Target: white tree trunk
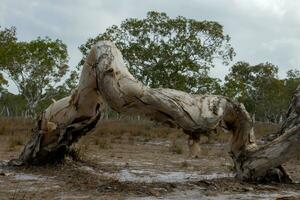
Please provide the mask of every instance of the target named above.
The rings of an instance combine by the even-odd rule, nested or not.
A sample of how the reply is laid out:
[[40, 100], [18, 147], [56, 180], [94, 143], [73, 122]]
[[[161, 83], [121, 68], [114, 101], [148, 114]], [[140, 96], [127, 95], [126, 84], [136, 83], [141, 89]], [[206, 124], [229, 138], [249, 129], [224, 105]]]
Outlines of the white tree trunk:
[[[35, 164], [43, 161], [48, 162], [50, 157], [55, 159], [55, 156], [48, 156], [57, 154], [57, 146], [63, 146], [64, 152], [68, 145], [75, 141], [94, 126], [95, 122], [104, 111], [107, 105], [119, 113], [145, 115], [154, 120], [170, 126], [182, 128], [186, 134], [197, 141], [200, 135], [214, 131], [218, 125], [232, 132], [231, 155], [234, 161], [238, 178], [245, 180], [262, 180], [266, 177], [280, 176], [279, 180], [289, 180], [287, 175], [280, 165], [297, 154], [298, 147], [290, 148], [291, 144], [296, 144], [299, 140], [299, 121], [291, 123], [287, 119], [289, 126], [284, 131], [282, 136], [268, 145], [258, 148], [255, 142], [252, 120], [243, 105], [222, 96], [206, 95], [193, 95], [170, 89], [153, 89], [145, 86], [131, 75], [125, 65], [121, 53], [112, 42], [105, 41], [97, 43], [92, 49], [84, 66], [78, 88], [71, 96], [54, 103], [42, 114], [36, 135], [40, 135], [40, 139], [31, 139], [24, 149], [17, 163]], [[297, 110], [296, 115], [299, 119], [299, 99], [294, 101], [298, 105], [291, 105], [291, 110]], [[97, 107], [100, 109], [97, 115]]]
[[232, 153], [236, 156], [243, 151], [251, 151], [256, 149], [255, 139], [253, 133], [253, 124], [251, 119], [244, 106], [225, 97], [212, 95], [192, 95], [184, 92], [171, 89], [153, 89], [145, 86], [131, 75], [126, 67], [120, 52], [111, 42], [104, 41], [97, 43], [95, 47], [96, 57], [99, 58], [96, 64], [96, 72], [98, 88], [101, 95], [110, 107], [118, 112], [132, 114], [132, 113], [145, 115], [152, 119], [165, 124], [182, 128], [184, 132], [195, 138], [199, 137], [199, 135], [213, 131], [220, 125], [233, 132], [233, 136], [231, 148]]
[[11, 165], [36, 164], [41, 164], [58, 161], [63, 158], [65, 153], [70, 145], [93, 128], [97, 122], [106, 107], [99, 94], [97, 88], [95, 72], [94, 68], [92, 66], [96, 61], [95, 55], [92, 50], [90, 54], [87, 58], [82, 70], [78, 87], [73, 91], [71, 95], [53, 103], [38, 117], [36, 125], [31, 138], [25, 146], [19, 158], [11, 161]]

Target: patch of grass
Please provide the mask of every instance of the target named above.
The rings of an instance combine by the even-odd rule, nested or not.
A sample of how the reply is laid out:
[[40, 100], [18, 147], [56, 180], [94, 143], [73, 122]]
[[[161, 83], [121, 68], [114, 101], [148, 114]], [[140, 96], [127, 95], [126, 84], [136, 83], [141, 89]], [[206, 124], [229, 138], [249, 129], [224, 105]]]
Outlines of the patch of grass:
[[99, 139], [95, 139], [93, 140], [94, 144], [95, 145], [99, 145], [100, 143]]
[[212, 132], [207, 135], [207, 143], [212, 143], [216, 142], [221, 143], [226, 143], [230, 141], [232, 135], [231, 132], [226, 131], [226, 133], [223, 129], [219, 128], [218, 128], [216, 132]]
[[13, 133], [22, 134], [26, 134], [30, 132], [34, 125], [33, 122], [33, 120], [24, 118], [16, 117], [0, 117], [0, 135], [9, 135]]
[[182, 168], [187, 168], [189, 165], [187, 161], [184, 161], [180, 164]]
[[69, 150], [67, 155], [70, 157], [75, 161], [81, 161], [85, 159], [87, 151], [88, 151], [88, 145], [83, 145], [77, 144], [76, 146], [76, 144], [72, 146]]
[[150, 138], [146, 137], [143, 139], [144, 144], [145, 143], [147, 143], [151, 141]]
[[129, 135], [128, 138], [128, 143], [132, 145], [134, 145], [135, 141], [135, 137], [131, 135]]
[[126, 120], [122, 119], [124, 120], [104, 120], [100, 122], [99, 123], [96, 128], [95, 133], [96, 135], [100, 135], [103, 136], [109, 134], [117, 139], [121, 139], [123, 135], [127, 134], [131, 135], [135, 137], [149, 137], [150, 139], [159, 138], [166, 138], [171, 134], [175, 133], [180, 132], [180, 135], [183, 135], [182, 131], [178, 129], [173, 128], [169, 128], [153, 122], [146, 120]]
[[175, 144], [170, 147], [170, 151], [177, 154], [183, 154], [183, 147], [182, 146], [178, 144]]
[[255, 125], [255, 130], [254, 128], [256, 138], [258, 139], [263, 137], [269, 134], [272, 134], [278, 132], [278, 131], [280, 127], [280, 125], [278, 124], [262, 122], [256, 122]]
[[211, 149], [209, 148], [203, 147], [202, 145], [202, 148], [200, 143], [200, 152], [201, 156], [209, 156], [210, 154]]
[[112, 146], [108, 139], [106, 138], [97, 138], [95, 139], [94, 140], [94, 145], [98, 146], [100, 150], [101, 149], [107, 149], [112, 148]]
[[[254, 126], [254, 130], [256, 139], [262, 138], [264, 136], [270, 134], [275, 133], [279, 130], [280, 126], [278, 124], [262, 122], [256, 122]], [[226, 131], [219, 127], [218, 126], [216, 133], [212, 132], [205, 135], [207, 138], [206, 142], [203, 142], [202, 138], [201, 137], [201, 142], [204, 143], [212, 143], [216, 142], [221, 143], [226, 143], [230, 141], [231, 139], [232, 134], [230, 131]]]
[[7, 151], [10, 151], [17, 150], [22, 144], [23, 146], [27, 139], [30, 136], [31, 130], [33, 127], [33, 122], [31, 119], [27, 119], [18, 117], [0, 117], [0, 133], [1, 139], [6, 141], [5, 142], [6, 146], [5, 147]]
[[295, 159], [298, 160], [300, 160], [300, 155], [298, 155], [300, 154], [296, 155]]
[[0, 135], [5, 135], [6, 131], [6, 127], [5, 126], [1, 126], [3, 127], [0, 127]]
[[7, 144], [8, 144], [7, 149], [8, 151], [12, 151], [16, 149], [17, 147], [22, 145], [24, 144], [27, 137], [25, 136], [27, 135], [19, 134], [12, 134], [8, 136], [7, 137], [7, 141], [8, 139]]

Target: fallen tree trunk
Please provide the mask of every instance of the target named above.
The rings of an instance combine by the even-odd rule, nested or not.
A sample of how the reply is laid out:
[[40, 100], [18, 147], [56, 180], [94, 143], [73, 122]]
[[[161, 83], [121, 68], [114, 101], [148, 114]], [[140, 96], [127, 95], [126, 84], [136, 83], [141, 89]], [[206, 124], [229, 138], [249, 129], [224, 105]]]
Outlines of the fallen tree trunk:
[[[232, 132], [231, 153], [237, 173], [237, 177], [243, 180], [265, 180], [269, 178], [277, 177], [281, 181], [290, 181], [289, 177], [280, 165], [297, 154], [297, 148], [290, 148], [298, 142], [299, 132], [298, 121], [292, 120], [279, 138], [259, 149], [256, 144], [253, 129], [253, 122], [243, 105], [222, 96], [206, 95], [193, 95], [170, 89], [153, 89], [145, 86], [131, 75], [124, 63], [121, 53], [112, 42], [103, 41], [96, 44], [92, 49], [86, 61], [78, 88], [69, 98], [55, 103], [47, 109], [41, 120], [38, 133], [42, 135], [40, 140], [31, 140], [25, 147], [19, 159], [20, 163], [36, 164], [40, 161], [48, 162], [40, 158], [43, 153], [37, 153], [46, 149], [48, 157], [54, 158], [57, 153], [56, 148], [59, 144], [59, 138], [67, 138], [64, 143], [65, 148], [73, 142], [73, 134], [77, 134], [77, 139], [82, 135], [79, 130], [85, 126], [79, 125], [76, 132], [68, 132], [69, 128], [88, 119], [86, 131], [95, 126], [95, 116], [100, 116], [108, 105], [114, 110], [121, 113], [136, 113], [143, 114], [154, 120], [173, 127], [179, 127], [196, 142], [200, 135], [213, 131], [219, 126]], [[290, 108], [290, 113], [296, 113], [296, 117], [299, 117], [298, 101], [296, 97], [295, 103]], [[37, 146], [34, 154], [29, 146]], [[68, 137], [64, 137], [67, 133]]]
[[87, 133], [91, 131], [96, 125], [101, 115], [99, 113], [92, 118], [77, 123], [73, 123], [68, 126], [61, 129], [59, 128], [53, 131], [53, 134], [59, 136], [52, 143], [44, 144], [45, 138], [43, 131], [39, 128], [35, 128], [31, 137], [29, 141], [28, 141], [18, 159], [14, 159], [8, 162], [11, 165], [17, 166], [26, 165], [39, 165], [56, 163], [62, 161], [65, 157], [65, 156], [69, 151], [69, 147]]
[[253, 152], [249, 152], [249, 153], [234, 159], [236, 164], [237, 171], [237, 175], [240, 179], [244, 180], [257, 181], [265, 181], [288, 182], [292, 181], [288, 175], [280, 165], [291, 159], [295, 157], [299, 154], [300, 150], [300, 125], [297, 125], [286, 132], [278, 138], [266, 145]]
[[231, 151], [234, 155], [238, 155], [243, 151], [251, 151], [256, 149], [255, 140], [253, 130], [253, 123], [248, 113], [245, 109], [243, 105], [222, 96], [210, 95], [194, 95], [171, 89], [153, 89], [145, 86], [131, 75], [125, 65], [120, 51], [110, 42], [105, 41], [97, 43], [95, 48], [96, 56], [99, 59], [96, 64], [97, 82], [101, 97], [107, 102], [111, 108], [118, 112], [131, 114], [136, 113], [147, 115], [150, 119], [175, 127], [180, 127], [189, 135], [195, 140], [202, 134], [206, 134], [214, 130], [220, 125], [224, 128], [233, 132]]
[[10, 161], [9, 165], [41, 165], [41, 164], [57, 162], [62, 160], [67, 152], [70, 145], [78, 140], [82, 136], [89, 132], [95, 127], [98, 120], [106, 107], [99, 94], [97, 87], [95, 70], [92, 66], [96, 59], [94, 54], [91, 52], [87, 58], [82, 70], [79, 83], [77, 89], [73, 91], [71, 95], [58, 101], [53, 102], [38, 118], [35, 127], [32, 131], [32, 136], [23, 149], [18, 159], [14, 159]]
[[143, 113], [155, 120], [180, 127], [189, 135], [196, 138], [201, 134], [212, 131], [219, 125], [232, 132], [231, 151], [231, 155], [235, 164], [237, 177], [243, 180], [251, 180], [256, 181], [271, 180], [288, 182], [292, 180], [280, 165], [298, 154], [298, 149], [297, 145], [299, 136], [299, 108], [300, 90], [297, 91], [289, 110], [285, 124], [282, 129], [282, 136], [268, 144], [259, 148], [256, 145], [253, 130], [253, 123], [243, 105], [232, 101], [222, 96], [202, 95], [192, 95], [179, 91], [167, 89], [155, 89], [149, 88], [136, 81], [126, 68], [120, 52], [111, 42], [99, 42], [96, 46], [96, 54], [99, 59], [96, 67], [98, 87], [102, 96], [114, 110], [124, 113]]
[[291, 179], [285, 171], [280, 165], [295, 157], [299, 155], [300, 149], [300, 84], [295, 92], [295, 93], [288, 110], [285, 121], [282, 125], [277, 138], [255, 151], [241, 156], [237, 158], [233, 158], [236, 164], [237, 174], [240, 179], [256, 181], [259, 180], [266, 181], [291, 182]]

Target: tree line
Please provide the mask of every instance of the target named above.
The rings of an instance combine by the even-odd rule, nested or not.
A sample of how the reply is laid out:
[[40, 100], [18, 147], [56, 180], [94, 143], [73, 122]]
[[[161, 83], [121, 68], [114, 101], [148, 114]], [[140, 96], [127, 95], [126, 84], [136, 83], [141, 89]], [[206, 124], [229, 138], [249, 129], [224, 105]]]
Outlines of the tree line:
[[[160, 87], [181, 90], [195, 94], [209, 94], [224, 95], [244, 103], [247, 110], [259, 120], [278, 123], [284, 118], [287, 106], [292, 97], [293, 93], [300, 81], [300, 71], [296, 68], [287, 72], [286, 77], [281, 80], [278, 76], [278, 67], [269, 62], [253, 65], [245, 61], [240, 61], [232, 65], [223, 82], [219, 79], [210, 76], [209, 73], [216, 63], [221, 63], [228, 66], [232, 61], [235, 55], [234, 49], [230, 43], [230, 36], [224, 33], [222, 24], [212, 21], [201, 21], [180, 16], [172, 18], [165, 13], [152, 11], [147, 13], [146, 18], [141, 19], [133, 18], [125, 19], [119, 26], [113, 25], [95, 37], [89, 39], [78, 48], [82, 54], [82, 58], [77, 67], [79, 70], [83, 63], [86, 55], [93, 44], [100, 40], [112, 40], [122, 52], [131, 73], [139, 80], [149, 87]], [[23, 116], [34, 116], [48, 106], [53, 99], [58, 99], [68, 95], [76, 87], [79, 71], [72, 69], [67, 65], [68, 59], [67, 46], [60, 40], [47, 37], [24, 42], [17, 39], [16, 27], [0, 28], [0, 115]], [[10, 79], [17, 88], [19, 94], [15, 95], [5, 89], [8, 85]]]

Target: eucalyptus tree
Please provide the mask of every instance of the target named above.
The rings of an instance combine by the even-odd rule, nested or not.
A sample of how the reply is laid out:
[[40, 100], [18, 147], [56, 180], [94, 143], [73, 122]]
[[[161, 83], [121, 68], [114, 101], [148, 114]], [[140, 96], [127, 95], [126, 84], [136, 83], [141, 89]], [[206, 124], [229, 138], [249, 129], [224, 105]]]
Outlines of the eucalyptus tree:
[[[27, 110], [30, 115], [34, 115], [39, 102], [49, 98], [48, 91], [55, 89], [67, 72], [69, 67], [66, 64], [68, 60], [67, 46], [59, 39], [54, 40], [47, 37], [43, 38], [39, 37], [36, 39], [29, 41], [19, 41], [17, 40], [15, 28], [5, 29], [0, 31], [1, 40], [0, 55], [0, 66], [1, 74], [6, 74], [15, 85], [20, 95], [24, 97], [27, 102]], [[8, 40], [8, 35], [14, 39]]]
[[79, 64], [82, 65], [88, 52], [97, 41], [104, 40], [109, 40], [114, 42], [121, 51], [126, 61], [130, 71], [136, 78], [148, 86], [157, 88], [164, 87], [181, 90], [194, 93], [215, 93], [220, 91], [219, 80], [208, 75], [209, 70], [214, 66], [216, 61], [226, 64], [231, 61], [235, 54], [233, 49], [229, 42], [231, 38], [223, 32], [223, 26], [217, 22], [211, 21], [202, 21], [179, 16], [175, 18], [171, 18], [165, 13], [152, 11], [147, 13], [147, 17], [143, 19], [131, 18], [124, 20], [119, 27], [114, 25], [106, 29], [106, 31], [93, 38], [88, 39], [86, 43], [80, 46], [80, 49], [83, 54], [83, 58]]

